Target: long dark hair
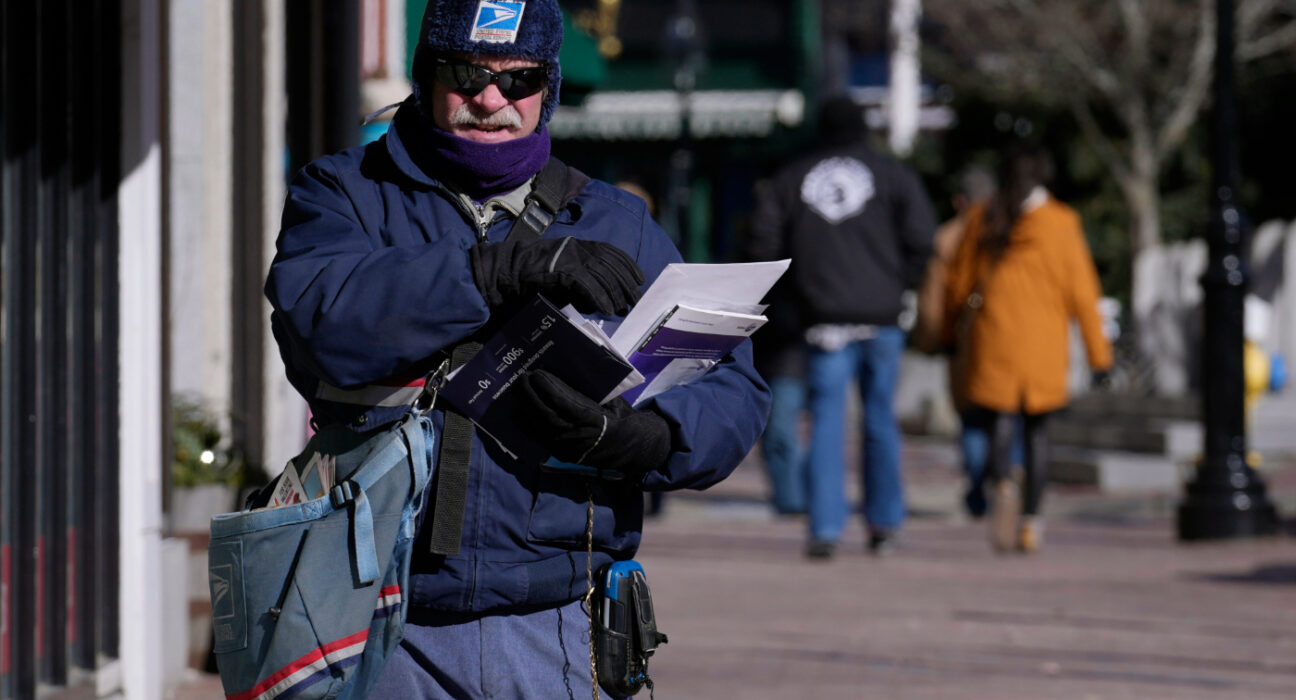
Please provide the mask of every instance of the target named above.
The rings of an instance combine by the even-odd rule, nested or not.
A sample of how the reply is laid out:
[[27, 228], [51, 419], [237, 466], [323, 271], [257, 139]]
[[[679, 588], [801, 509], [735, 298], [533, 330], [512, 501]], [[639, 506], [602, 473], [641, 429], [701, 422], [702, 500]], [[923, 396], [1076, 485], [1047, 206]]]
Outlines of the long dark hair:
[[1010, 148], [999, 167], [999, 189], [988, 205], [986, 213], [986, 231], [981, 243], [992, 256], [1001, 255], [1011, 243], [1011, 232], [1022, 212], [1021, 208], [1024, 201], [1036, 186], [1046, 186], [1051, 182], [1053, 173], [1053, 161], [1045, 150], [1039, 147], [1019, 145]]

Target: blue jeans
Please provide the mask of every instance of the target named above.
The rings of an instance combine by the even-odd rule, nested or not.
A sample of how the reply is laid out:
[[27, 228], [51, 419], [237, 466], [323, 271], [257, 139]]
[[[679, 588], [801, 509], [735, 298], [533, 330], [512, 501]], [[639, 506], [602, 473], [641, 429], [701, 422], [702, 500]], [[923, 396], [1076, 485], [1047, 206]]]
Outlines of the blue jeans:
[[[422, 700], [479, 700], [502, 699], [518, 700], [578, 697], [590, 697], [592, 686], [588, 644], [590, 624], [579, 600], [560, 607], [519, 614], [447, 615], [431, 614], [431, 619], [416, 621], [418, 610], [412, 610], [404, 631], [404, 639], [394, 653], [370, 698], [418, 698]], [[603, 690], [603, 697], [614, 697]]]
[[768, 382], [771, 390], [771, 412], [761, 443], [765, 463], [772, 493], [772, 504], [779, 514], [804, 513], [807, 508], [806, 481], [806, 451], [799, 431], [800, 415], [806, 404], [806, 388], [803, 379], [786, 375], [770, 378]]
[[813, 428], [809, 452], [810, 526], [812, 539], [836, 541], [843, 531], [849, 511], [844, 484], [845, 404], [845, 387], [852, 378], [857, 382], [862, 404], [862, 441], [861, 468], [864, 491], [863, 513], [868, 526], [874, 530], [895, 530], [902, 524], [906, 513], [900, 464], [900, 432], [893, 405], [905, 335], [898, 326], [880, 327], [874, 338], [852, 342], [840, 350], [828, 351], [813, 347], [807, 348], [807, 376]]

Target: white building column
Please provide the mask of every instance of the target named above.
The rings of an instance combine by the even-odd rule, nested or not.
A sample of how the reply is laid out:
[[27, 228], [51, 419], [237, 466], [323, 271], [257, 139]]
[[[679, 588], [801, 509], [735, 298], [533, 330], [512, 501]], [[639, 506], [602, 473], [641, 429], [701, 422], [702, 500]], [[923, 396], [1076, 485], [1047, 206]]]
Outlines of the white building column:
[[159, 602], [162, 598], [161, 570], [162, 482], [162, 394], [161, 243], [160, 66], [161, 51], [160, 0], [125, 0], [122, 4], [122, 181], [118, 189], [119, 221], [120, 335], [119, 339], [120, 509], [120, 570], [119, 595], [121, 692], [129, 700], [159, 700], [162, 696], [162, 623]]
[[232, 243], [232, 195], [233, 83], [232, 8], [230, 0], [168, 0], [168, 100], [169, 214], [165, 229], [170, 242], [170, 296], [171, 390], [176, 394], [200, 400], [227, 434], [230, 427], [225, 420], [231, 403]]

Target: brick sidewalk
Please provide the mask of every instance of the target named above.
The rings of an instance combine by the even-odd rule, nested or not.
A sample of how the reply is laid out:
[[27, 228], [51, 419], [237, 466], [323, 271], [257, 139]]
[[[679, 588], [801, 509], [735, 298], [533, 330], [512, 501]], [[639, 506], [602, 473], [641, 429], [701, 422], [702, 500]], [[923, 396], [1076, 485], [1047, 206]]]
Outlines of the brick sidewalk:
[[[1051, 488], [1044, 508], [1049, 520], [1043, 553], [1033, 557], [993, 555], [982, 524], [969, 522], [957, 511], [960, 484], [951, 448], [910, 440], [905, 447], [911, 517], [896, 553], [880, 559], [865, 554], [858, 516], [849, 529], [835, 560], [825, 564], [804, 560], [805, 521], [771, 517], [763, 504], [764, 482], [759, 463], [752, 460], [710, 493], [671, 496], [666, 517], [649, 523], [640, 556], [653, 588], [661, 628], [672, 638], [651, 663], [659, 698], [1007, 698], [1296, 698], [1296, 547], [1289, 537], [1189, 545], [1175, 541], [1173, 517], [1177, 494], [1113, 496], [1082, 488]], [[1272, 494], [1289, 517], [1296, 492], [1296, 468], [1284, 466], [1267, 473]]]
[[[1173, 511], [1178, 494], [1110, 495], [1083, 488], [1051, 488], [1044, 507], [1049, 522], [1043, 552], [1033, 557], [992, 555], [981, 523], [968, 522], [957, 510], [960, 486], [953, 448], [938, 441], [906, 440], [905, 459], [911, 517], [896, 552], [881, 559], [865, 555], [859, 518], [851, 523], [836, 559], [824, 564], [804, 560], [805, 520], [774, 517], [764, 503], [765, 483], [759, 461], [749, 458], [730, 479], [707, 492], [669, 494], [664, 515], [648, 523], [640, 556], [652, 585], [660, 627], [671, 639], [651, 661], [658, 699], [725, 698], [760, 700], [815, 698], [960, 699], [1259, 699], [1296, 697], [1296, 544], [1289, 536], [1185, 546], [1174, 539]], [[1265, 471], [1271, 495], [1289, 519], [1296, 511], [1296, 467], [1277, 463]], [[222, 696], [212, 676], [198, 676], [174, 696], [180, 700], [214, 700]]]

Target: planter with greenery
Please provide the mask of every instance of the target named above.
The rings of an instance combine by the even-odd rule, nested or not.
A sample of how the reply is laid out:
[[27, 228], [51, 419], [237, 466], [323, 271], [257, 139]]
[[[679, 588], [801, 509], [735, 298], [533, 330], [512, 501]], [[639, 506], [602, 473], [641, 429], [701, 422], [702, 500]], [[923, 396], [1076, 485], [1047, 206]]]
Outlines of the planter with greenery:
[[239, 451], [230, 446], [213, 415], [199, 403], [188, 399], [175, 399], [173, 403], [172, 455], [171, 528], [176, 533], [206, 533], [212, 515], [233, 510], [238, 492], [246, 483], [246, 466]]

